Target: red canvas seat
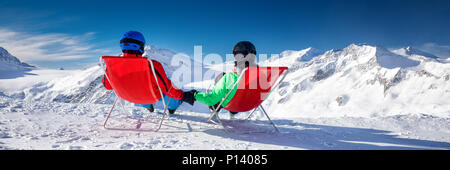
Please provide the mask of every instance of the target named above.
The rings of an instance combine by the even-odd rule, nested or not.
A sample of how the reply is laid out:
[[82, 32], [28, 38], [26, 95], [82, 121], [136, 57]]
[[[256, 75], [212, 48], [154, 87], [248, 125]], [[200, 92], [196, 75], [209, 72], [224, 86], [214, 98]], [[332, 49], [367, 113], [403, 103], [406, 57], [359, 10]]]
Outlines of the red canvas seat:
[[[258, 107], [263, 112], [277, 131], [278, 130], [269, 117], [261, 105], [262, 102], [267, 98], [271, 91], [273, 89], [282, 82], [286, 74], [280, 79], [280, 78], [286, 71], [289, 67], [251, 67], [244, 69], [244, 73], [239, 76], [238, 80], [232, 89], [236, 86], [239, 86], [235, 94], [228, 104], [223, 109], [234, 112], [245, 112], [249, 111], [253, 109], [253, 111], [248, 115], [247, 119], [251, 117], [251, 116]], [[212, 118], [217, 115], [218, 107], [211, 114], [208, 121], [217, 122], [212, 121]], [[220, 103], [219, 106], [221, 105], [231, 92], [231, 90], [223, 99]], [[218, 117], [217, 118], [219, 123], [223, 125]]]
[[287, 67], [251, 67], [246, 70], [244, 75], [233, 98], [225, 107], [225, 109], [234, 112], [244, 112], [249, 111], [255, 108], [261, 104], [265, 100], [276, 81], [281, 76], [284, 71], [288, 69]]
[[120, 57], [104, 56], [103, 59], [106, 65], [106, 75], [115, 93], [121, 98], [130, 102], [140, 104], [145, 104], [154, 103], [161, 98], [156, 81], [149, 75], [153, 75], [153, 74], [149, 67], [149, 60], [145, 57], [135, 58], [127, 57], [129, 58]]

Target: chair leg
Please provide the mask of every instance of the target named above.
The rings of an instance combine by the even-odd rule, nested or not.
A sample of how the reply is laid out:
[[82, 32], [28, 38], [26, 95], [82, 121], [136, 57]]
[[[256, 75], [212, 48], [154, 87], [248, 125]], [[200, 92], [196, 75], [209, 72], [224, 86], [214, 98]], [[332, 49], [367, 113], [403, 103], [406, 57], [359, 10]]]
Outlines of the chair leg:
[[110, 110], [106, 119], [104, 122], [104, 125], [103, 125], [105, 129], [108, 129], [108, 127], [106, 127], [106, 125], [108, 121], [115, 106], [119, 98], [120, 97], [116, 97], [116, 98], [113, 105]]
[[[165, 104], [164, 108], [163, 115], [167, 116], [167, 120], [168, 119], [170, 118], [170, 114], [168, 112], [168, 106], [171, 98], [168, 98], [168, 101], [163, 103], [164, 104]], [[164, 97], [161, 99], [164, 100]]]
[[168, 108], [168, 101], [165, 106], [164, 111], [162, 115], [162, 117], [156, 130], [155, 131], [155, 132], [159, 131], [159, 130], [161, 127], [163, 122], [166, 115], [169, 117], [167, 112]]
[[278, 128], [276, 126], [272, 121], [262, 106], [260, 105], [259, 107], [261, 111], [265, 114], [269, 121], [275, 129], [278, 133], [279, 132]]
[[212, 118], [218, 114], [218, 111], [220, 107], [220, 104], [218, 107], [213, 110], [215, 111], [213, 111], [208, 119], [208, 122], [212, 121]]
[[[217, 125], [221, 125], [224, 129], [227, 133], [228, 131], [228, 130], [226, 126], [224, 125], [220, 119], [220, 118], [217, 111], [218, 111], [220, 107], [218, 106], [211, 114], [208, 120], [208, 122], [211, 122]], [[217, 122], [211, 119], [215, 116], [217, 120]]]
[[247, 117], [248, 118], [243, 119], [245, 120], [248, 120], [253, 114], [257, 109], [256, 107]]

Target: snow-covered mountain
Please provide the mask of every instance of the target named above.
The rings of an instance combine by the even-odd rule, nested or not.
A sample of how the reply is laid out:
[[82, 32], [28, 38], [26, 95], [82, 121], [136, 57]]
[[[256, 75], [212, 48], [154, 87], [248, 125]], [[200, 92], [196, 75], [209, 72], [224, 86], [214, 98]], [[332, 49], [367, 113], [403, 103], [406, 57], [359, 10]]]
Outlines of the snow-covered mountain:
[[24, 70], [31, 68], [35, 67], [26, 63], [22, 62], [17, 58], [9, 53], [7, 50], [2, 47], [0, 47], [0, 71], [9, 71], [9, 72], [13, 71]]
[[[396, 54], [380, 46], [362, 45], [353, 44], [341, 50], [330, 50], [308, 62], [292, 62], [298, 55], [286, 56], [281, 57], [279, 63], [288, 63], [289, 69], [286, 79], [267, 101], [268, 109], [279, 116], [304, 117], [323, 117], [360, 116], [367, 117], [379, 115], [386, 116], [413, 113], [430, 113], [446, 117], [450, 117], [450, 64], [442, 63], [436, 60], [414, 60], [423, 53], [416, 51], [412, 53]], [[421, 58], [429, 58], [428, 55]], [[261, 65], [266, 64], [262, 61]]]
[[113, 102], [114, 98], [112, 91], [108, 91], [104, 89], [101, 80], [103, 76], [103, 72], [100, 66], [95, 66], [84, 70], [82, 70], [65, 77], [51, 80], [52, 81], [39, 83], [30, 88], [24, 90], [24, 96], [25, 100], [48, 101], [52, 101], [68, 103], [109, 103]]
[[[263, 60], [258, 63], [259, 65], [268, 66], [290, 66], [297, 63], [306, 62], [311, 60], [315, 57], [320, 55], [323, 54], [323, 51], [310, 47], [309, 48], [302, 50], [298, 51], [292, 50], [286, 50], [279, 54], [271, 56], [267, 56], [271, 58], [264, 60], [264, 58], [260, 58], [257, 60]], [[234, 61], [226, 61], [226, 62], [215, 64], [204, 66], [208, 69], [213, 70], [220, 72], [229, 72], [233, 70], [234, 66]], [[195, 84], [199, 84], [197, 83], [192, 83]]]
[[[196, 102], [194, 106], [183, 104], [170, 119], [164, 122], [162, 129], [159, 133], [145, 133], [130, 131], [113, 131], [104, 129], [102, 125], [112, 105], [99, 103], [111, 103], [113, 92], [104, 90], [100, 81], [103, 74], [98, 65], [84, 70], [46, 70], [50, 72], [59, 72], [66, 77], [50, 75], [38, 84], [20, 91], [15, 94], [5, 93], [0, 89], [0, 149], [208, 149], [346, 149], [450, 149], [450, 106], [449, 102], [450, 62], [443, 62], [439, 60], [422, 60], [409, 55], [397, 54], [378, 46], [353, 44], [341, 50], [332, 50], [319, 54], [308, 55], [309, 59], [302, 59], [311, 49], [283, 52], [280, 58], [260, 62], [259, 65], [285, 65], [289, 67], [289, 73], [279, 88], [275, 89], [263, 104], [281, 133], [268, 133], [248, 134], [224, 133], [221, 126], [217, 126], [207, 122], [209, 110], [205, 105]], [[248, 121], [236, 121], [227, 119], [228, 112], [222, 111], [223, 121], [235, 131], [257, 130], [269, 131], [273, 129], [259, 111]], [[146, 55], [163, 63], [167, 73], [176, 69], [170, 63], [173, 52], [152, 47], [146, 47]], [[30, 78], [42, 78], [44, 72], [31, 72], [36, 75], [15, 78], [11, 81], [0, 80], [0, 86], [16, 86], [16, 84], [28, 84]], [[117, 113], [113, 118], [114, 125], [135, 127], [137, 119], [130, 115]], [[152, 117], [156, 115], [134, 105], [125, 105], [126, 109]], [[193, 82], [191, 87], [204, 91], [203, 82]], [[219, 72], [223, 65], [204, 66]], [[244, 118], [246, 113], [238, 113], [237, 118]], [[205, 80], [207, 85], [212, 80]]]
[[152, 45], [151, 45], [144, 47], [144, 52], [143, 56], [152, 59], [156, 60], [162, 64], [165, 69], [166, 73], [170, 75], [178, 68], [173, 66], [172, 67], [171, 61], [173, 56], [177, 54], [176, 53], [168, 49], [166, 49], [158, 48]]
[[283, 65], [285, 66], [301, 62], [307, 62], [320, 55], [323, 54], [323, 51], [310, 47], [308, 48], [300, 51], [290, 50], [283, 51], [279, 56], [273, 57], [270, 58], [264, 61], [261, 61], [260, 64], [268, 66], [276, 66]]

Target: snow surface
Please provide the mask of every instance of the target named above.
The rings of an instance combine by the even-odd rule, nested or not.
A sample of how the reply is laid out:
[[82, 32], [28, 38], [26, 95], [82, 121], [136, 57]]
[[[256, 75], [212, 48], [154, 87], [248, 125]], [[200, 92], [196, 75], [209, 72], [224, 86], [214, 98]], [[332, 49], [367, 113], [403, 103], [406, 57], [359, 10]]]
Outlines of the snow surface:
[[425, 60], [438, 59], [440, 58], [432, 54], [425, 52], [419, 50], [409, 46], [409, 47], [397, 49], [398, 50], [392, 50], [394, 53], [408, 57], [410, 57], [419, 60]]
[[[177, 110], [176, 115], [166, 120], [160, 132], [113, 131], [104, 129], [103, 122], [114, 98], [113, 92], [104, 90], [100, 81], [102, 74], [100, 67], [96, 66], [83, 70], [52, 70], [32, 69], [26, 72], [30, 75], [16, 76], [1, 75], [8, 78], [0, 78], [0, 149], [171, 149], [363, 149], [450, 149], [450, 75], [450, 63], [436, 60], [427, 60], [391, 52], [383, 47], [353, 44], [342, 50], [332, 50], [322, 53], [310, 52], [313, 48], [297, 51], [292, 50], [281, 53], [279, 58], [260, 62], [259, 65], [284, 65], [289, 67], [289, 73], [284, 81], [263, 104], [281, 133], [275, 133], [262, 114], [257, 111], [255, 116], [249, 121], [242, 122], [230, 119], [225, 111], [220, 114], [226, 125], [232, 128], [234, 132], [226, 132], [219, 126], [206, 122], [209, 113], [206, 106], [198, 102], [193, 106], [184, 104]], [[174, 68], [166, 67], [175, 53], [168, 50], [151, 46], [146, 48], [146, 55], [163, 63], [167, 72], [172, 73]], [[137, 117], [122, 113], [112, 118], [111, 123], [119, 125], [135, 126]], [[124, 103], [127, 111], [144, 114], [145, 117], [154, 117], [157, 113], [150, 113], [130, 103]], [[205, 90], [213, 80], [205, 80], [200, 82], [192, 82], [182, 87]], [[203, 68], [218, 71], [227, 67], [223, 65], [210, 65]], [[267, 133], [257, 133], [243, 134], [235, 130], [263, 130]], [[159, 102], [156, 109], [160, 112], [162, 107]], [[117, 114], [122, 110], [118, 107], [114, 110]], [[238, 118], [244, 117], [245, 113], [239, 113]], [[21, 70], [9, 70], [11, 74]]]

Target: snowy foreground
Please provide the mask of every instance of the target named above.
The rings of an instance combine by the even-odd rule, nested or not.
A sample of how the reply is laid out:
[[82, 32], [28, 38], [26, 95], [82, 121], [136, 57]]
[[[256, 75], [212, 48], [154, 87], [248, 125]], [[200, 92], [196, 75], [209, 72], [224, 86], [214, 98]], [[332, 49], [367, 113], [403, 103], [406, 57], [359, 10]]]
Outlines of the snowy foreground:
[[[209, 149], [353, 149], [450, 149], [450, 128], [449, 119], [423, 115], [410, 115], [386, 117], [368, 118], [345, 117], [339, 118], [309, 118], [285, 119], [273, 118], [282, 133], [264, 133], [244, 134], [226, 132], [220, 127], [206, 122], [208, 116], [206, 112], [197, 112], [188, 111], [193, 108], [185, 107], [174, 116], [165, 122], [160, 132], [111, 131], [103, 129], [103, 122], [110, 105], [98, 104], [76, 104], [53, 102], [55, 103], [30, 103], [17, 100], [11, 101], [4, 97], [0, 97], [0, 103], [3, 107], [0, 111], [0, 149]], [[247, 129], [263, 129], [270, 131], [271, 126], [261, 121], [251, 120], [244, 124], [226, 121], [229, 125], [237, 127], [246, 125]], [[135, 124], [135, 120], [131, 119], [121, 123]], [[224, 119], [228, 119], [227, 115], [223, 114]], [[8, 102], [9, 106], [3, 106]]]
[[[323, 52], [310, 48], [299, 51], [284, 51], [279, 58], [260, 61], [259, 65], [284, 65], [289, 67], [289, 73], [285, 80], [263, 104], [281, 133], [274, 133], [272, 127], [261, 113], [257, 112], [251, 120], [243, 122], [229, 119], [228, 113], [223, 111], [220, 115], [231, 129], [227, 133], [222, 127], [207, 122], [209, 111], [205, 105], [196, 102], [194, 106], [183, 104], [171, 118], [165, 120], [160, 132], [115, 131], [103, 129], [103, 123], [115, 97], [113, 93], [104, 89], [101, 84], [102, 71], [96, 66], [83, 70], [54, 70], [35, 68], [21, 62], [4, 50], [0, 56], [1, 71], [0, 76], [0, 149], [108, 149], [208, 149], [278, 149], [338, 150], [419, 149], [450, 149], [450, 60], [438, 60], [434, 56], [409, 48], [402, 49], [392, 52], [380, 47], [354, 44], [342, 50], [334, 50]], [[148, 46], [145, 53], [168, 66], [173, 52]], [[138, 118], [125, 114], [118, 114], [122, 110], [118, 107], [113, 111], [120, 116], [112, 117], [111, 125], [135, 126]], [[142, 113], [144, 117], [154, 117], [158, 114], [150, 112], [126, 102], [125, 109], [137, 113]], [[193, 88], [204, 91], [212, 81], [207, 80], [183, 85], [184, 89]], [[210, 65], [203, 68], [220, 71], [223, 65]], [[239, 133], [244, 131], [264, 131], [264, 133]], [[170, 75], [176, 68], [167, 67], [166, 70]], [[241, 113], [238, 117], [243, 118], [247, 113]], [[160, 103], [155, 109], [161, 111]]]

